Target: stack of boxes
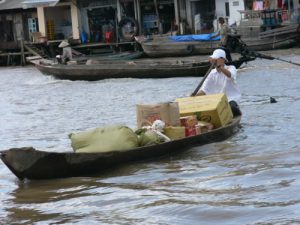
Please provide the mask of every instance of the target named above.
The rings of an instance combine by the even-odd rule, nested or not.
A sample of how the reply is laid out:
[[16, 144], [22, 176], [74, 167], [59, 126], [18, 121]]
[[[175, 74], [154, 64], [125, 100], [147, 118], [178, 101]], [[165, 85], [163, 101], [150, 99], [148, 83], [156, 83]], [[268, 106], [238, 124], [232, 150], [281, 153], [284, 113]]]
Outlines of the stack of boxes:
[[179, 103], [180, 116], [187, 116], [196, 115], [198, 121], [204, 121], [212, 124], [216, 128], [222, 127], [228, 124], [232, 120], [233, 116], [230, 106], [227, 99], [226, 95], [222, 94], [216, 94], [212, 95], [206, 95], [193, 97], [181, 98], [175, 100]]
[[209, 95], [176, 99], [176, 102], [151, 105], [138, 105], [137, 110], [138, 127], [140, 128], [145, 125], [150, 125], [157, 119], [164, 121], [166, 125], [164, 132], [170, 139], [174, 140], [197, 135], [210, 131], [210, 130], [222, 127], [228, 124], [232, 120], [233, 116], [230, 106], [227, 99], [226, 95], [222, 94], [217, 94], [213, 95]]

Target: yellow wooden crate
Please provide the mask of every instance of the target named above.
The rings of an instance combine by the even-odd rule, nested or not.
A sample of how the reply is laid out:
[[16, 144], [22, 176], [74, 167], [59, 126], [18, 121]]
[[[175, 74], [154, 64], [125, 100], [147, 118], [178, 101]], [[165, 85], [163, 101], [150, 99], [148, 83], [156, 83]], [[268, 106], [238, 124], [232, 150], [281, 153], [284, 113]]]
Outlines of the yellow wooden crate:
[[190, 97], [176, 99], [179, 105], [180, 116], [196, 115], [199, 121], [204, 121], [209, 122], [213, 124], [215, 128], [221, 127], [227, 124], [232, 120], [233, 116], [230, 106], [227, 99], [226, 95], [222, 94], [215, 94], [213, 95], [206, 95], [202, 96]]

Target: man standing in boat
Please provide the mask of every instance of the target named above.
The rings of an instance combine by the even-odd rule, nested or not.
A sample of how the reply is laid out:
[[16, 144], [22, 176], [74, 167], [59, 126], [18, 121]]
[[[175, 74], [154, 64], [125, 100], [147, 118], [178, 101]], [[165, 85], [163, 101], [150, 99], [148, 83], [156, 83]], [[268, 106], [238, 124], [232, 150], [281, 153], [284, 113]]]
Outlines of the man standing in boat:
[[225, 63], [227, 60], [225, 51], [221, 49], [216, 49], [213, 53], [209, 58], [210, 63], [215, 67], [208, 75], [199, 91], [196, 95], [197, 96], [212, 94], [224, 93], [227, 97], [232, 110], [234, 116], [242, 115], [239, 108], [238, 104], [241, 98], [241, 94], [238, 87], [236, 82], [237, 72], [235, 66], [231, 65], [226, 65]]
[[231, 32], [229, 27], [228, 26], [225, 22], [225, 19], [223, 17], [219, 17], [218, 21], [220, 25], [220, 27], [216, 33], [215, 35], [211, 36], [211, 38], [214, 38], [220, 35], [221, 36], [220, 45], [226, 47], [227, 39], [228, 38], [228, 34]]

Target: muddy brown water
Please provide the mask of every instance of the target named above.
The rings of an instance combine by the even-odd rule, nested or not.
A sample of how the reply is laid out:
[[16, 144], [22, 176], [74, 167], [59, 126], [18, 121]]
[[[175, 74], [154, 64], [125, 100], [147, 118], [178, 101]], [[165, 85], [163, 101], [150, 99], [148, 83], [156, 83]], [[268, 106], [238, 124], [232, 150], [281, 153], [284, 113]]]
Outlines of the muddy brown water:
[[[242, 125], [240, 132], [229, 140], [187, 150], [183, 153], [149, 162], [137, 162], [97, 176], [49, 180], [20, 182], [0, 161], [0, 224], [234, 224], [300, 224], [300, 116], [300, 67], [279, 61], [257, 60], [239, 69], [238, 82], [243, 94], [241, 106], [243, 112]], [[139, 103], [152, 103], [172, 100], [178, 97], [186, 96], [192, 92], [201, 78], [135, 79], [116, 79], [93, 82], [57, 80], [49, 76], [45, 76], [32, 67], [0, 68], [0, 139], [0, 150], [15, 147], [32, 146], [38, 149], [50, 151], [71, 151], [68, 133], [115, 123], [124, 123], [134, 128], [136, 122], [135, 105]], [[300, 49], [290, 49], [266, 53], [300, 63]], [[278, 102], [271, 105], [269, 97], [274, 97]]]

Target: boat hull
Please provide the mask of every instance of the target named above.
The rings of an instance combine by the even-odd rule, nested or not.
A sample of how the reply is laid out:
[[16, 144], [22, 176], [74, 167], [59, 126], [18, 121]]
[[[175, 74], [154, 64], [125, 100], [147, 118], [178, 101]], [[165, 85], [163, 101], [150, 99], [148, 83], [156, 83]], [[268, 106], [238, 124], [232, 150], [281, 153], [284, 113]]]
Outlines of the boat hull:
[[224, 127], [199, 135], [151, 146], [137, 148], [126, 151], [116, 151], [105, 153], [81, 153], [67, 152], [63, 153], [40, 151], [33, 148], [15, 148], [7, 150], [1, 152], [1, 159], [10, 170], [20, 179], [47, 179], [82, 176], [91, 176], [117, 167], [121, 165], [135, 161], [146, 160], [152, 160], [158, 157], [174, 154], [194, 146], [199, 146], [214, 142], [223, 141], [235, 134], [238, 130], [241, 117], [235, 117], [231, 123]]
[[[210, 66], [209, 61], [197, 62], [181, 62], [175, 63], [174, 59], [172, 62], [166, 62], [162, 64], [157, 61], [147, 61], [147, 63], [134, 62], [122, 62], [100, 63], [92, 65], [64, 65], [58, 64], [50, 65], [36, 64], [37, 69], [43, 73], [49, 75], [51, 75], [59, 79], [78, 80], [94, 81], [103, 79], [120, 78], [159, 78], [182, 77], [204, 76]], [[234, 65], [238, 68], [245, 62], [253, 60], [255, 58], [241, 58], [228, 63]]]
[[[218, 47], [218, 43], [208, 43], [204, 47], [203, 43], [192, 42], [186, 43], [177, 42], [175, 43], [166, 42], [160, 43], [152, 43], [142, 43], [142, 47], [146, 55], [153, 58], [162, 57], [185, 56], [206, 54], [210, 54]], [[287, 48], [295, 46], [297, 44], [297, 40], [289, 37], [281, 37], [283, 38], [261, 39], [243, 39], [243, 41], [247, 46], [249, 50], [256, 51], [263, 51], [270, 50]], [[187, 49], [194, 49], [191, 51]]]
[[[146, 41], [139, 41], [146, 55], [150, 57], [164, 57], [181, 56], [185, 56], [207, 54], [211, 54], [219, 45], [219, 41], [200, 41], [178, 42], [171, 41], [168, 37], [163, 37], [156, 40]], [[283, 28], [279, 28], [268, 31], [257, 33], [257, 36], [249, 38], [249, 37], [245, 35], [241, 37], [241, 41], [245, 43], [248, 49], [254, 51], [264, 51], [268, 50], [288, 48], [294, 46], [299, 42], [300, 38], [300, 25], [296, 24], [297, 25], [291, 25]], [[236, 49], [231, 46], [229, 41], [228, 46], [229, 49]], [[232, 35], [235, 36], [241, 36], [239, 35]]]
[[167, 57], [180, 56], [201, 55], [210, 55], [218, 46], [219, 48], [219, 41], [211, 41], [199, 42], [201, 41], [195, 42], [197, 41], [189, 42], [176, 42], [168, 41], [158, 42], [152, 41], [154, 42], [147, 42], [141, 43], [143, 50], [147, 56], [155, 58], [156, 57]]

